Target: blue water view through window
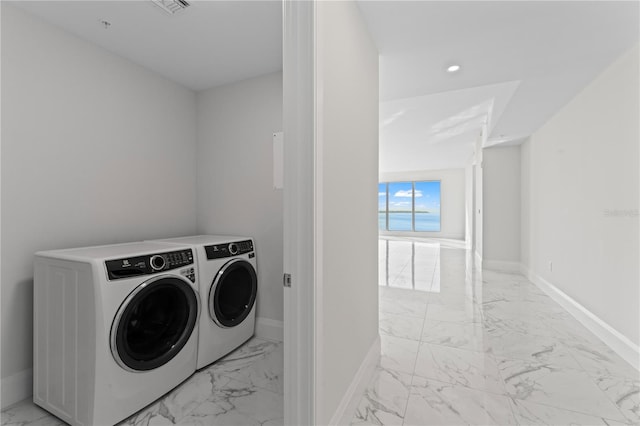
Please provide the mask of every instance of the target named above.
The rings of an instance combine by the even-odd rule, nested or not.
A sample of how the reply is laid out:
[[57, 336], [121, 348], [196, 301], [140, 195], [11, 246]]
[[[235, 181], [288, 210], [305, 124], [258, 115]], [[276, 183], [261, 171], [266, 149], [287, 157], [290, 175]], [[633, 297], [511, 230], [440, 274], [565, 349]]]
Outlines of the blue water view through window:
[[415, 192], [414, 196], [415, 204], [415, 223], [414, 227], [415, 231], [423, 231], [440, 232], [440, 201], [441, 197], [440, 190], [440, 181], [428, 181], [426, 182], [415, 182]]
[[379, 230], [385, 230], [387, 225], [387, 183], [379, 183], [378, 194], [378, 208]]
[[388, 208], [389, 221], [388, 226], [390, 231], [412, 231], [413, 186], [411, 182], [394, 182], [388, 184], [389, 191], [388, 195], [389, 199]]
[[441, 181], [416, 181], [414, 182], [389, 182], [379, 183], [378, 191], [379, 199], [378, 207], [379, 219], [379, 230], [398, 231], [433, 232], [439, 232], [441, 228]]

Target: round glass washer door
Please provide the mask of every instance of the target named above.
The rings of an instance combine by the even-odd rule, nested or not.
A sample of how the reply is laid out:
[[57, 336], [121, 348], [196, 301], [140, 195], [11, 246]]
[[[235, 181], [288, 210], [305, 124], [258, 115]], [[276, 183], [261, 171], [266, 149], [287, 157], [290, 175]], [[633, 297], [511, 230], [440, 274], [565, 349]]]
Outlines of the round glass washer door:
[[257, 290], [257, 277], [255, 269], [252, 264], [245, 260], [241, 259], [233, 259], [225, 264], [217, 273], [209, 292], [209, 314], [213, 321], [221, 327], [226, 328], [234, 327], [242, 322], [250, 313], [256, 300]]
[[111, 351], [116, 361], [124, 368], [131, 371], [148, 371], [159, 367], [167, 363], [177, 355], [188, 341], [195, 327], [199, 308], [199, 301], [197, 293], [189, 282], [177, 276], [163, 275], [147, 281], [138, 286], [124, 301], [117, 312], [111, 331]]

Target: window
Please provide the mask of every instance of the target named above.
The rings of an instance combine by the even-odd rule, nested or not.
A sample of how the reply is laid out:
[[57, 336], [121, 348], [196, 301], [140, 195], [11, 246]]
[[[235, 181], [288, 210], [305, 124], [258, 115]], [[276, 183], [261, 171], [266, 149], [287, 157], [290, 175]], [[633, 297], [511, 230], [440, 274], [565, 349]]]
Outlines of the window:
[[412, 231], [413, 188], [412, 182], [395, 182], [393, 183], [388, 183], [388, 214], [389, 218], [388, 223], [388, 230], [393, 231]]
[[379, 198], [378, 207], [379, 230], [386, 230], [387, 226], [387, 183], [379, 183], [379, 189], [378, 194]]
[[439, 232], [441, 228], [441, 202], [440, 181], [418, 181], [416, 182], [397, 182], [379, 183], [378, 193], [379, 197], [379, 230], [398, 231], [433, 232]]
[[415, 182], [414, 185], [414, 231], [420, 231], [440, 232], [440, 181], [427, 181], [425, 182]]

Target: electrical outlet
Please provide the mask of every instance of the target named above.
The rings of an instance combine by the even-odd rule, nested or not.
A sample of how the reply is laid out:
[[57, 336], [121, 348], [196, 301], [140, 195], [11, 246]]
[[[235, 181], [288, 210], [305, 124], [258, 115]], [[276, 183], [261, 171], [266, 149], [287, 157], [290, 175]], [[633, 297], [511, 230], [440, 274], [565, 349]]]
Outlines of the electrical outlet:
[[552, 272], [553, 270], [553, 265], [552, 261], [549, 261], [548, 268], [549, 266], [549, 271]]

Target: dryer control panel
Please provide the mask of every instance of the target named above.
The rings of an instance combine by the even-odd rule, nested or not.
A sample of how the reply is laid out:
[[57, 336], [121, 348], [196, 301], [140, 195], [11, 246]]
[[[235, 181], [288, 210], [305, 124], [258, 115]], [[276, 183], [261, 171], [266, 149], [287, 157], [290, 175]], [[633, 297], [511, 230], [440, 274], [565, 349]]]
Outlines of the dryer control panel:
[[250, 239], [249, 240], [241, 241], [205, 246], [205, 250], [208, 260], [237, 256], [249, 253], [249, 257], [254, 257], [250, 254], [254, 251], [253, 243]]
[[[109, 280], [113, 280], [129, 278], [142, 275], [148, 275], [159, 272], [172, 270], [194, 264], [194, 259], [192, 249], [185, 249], [176, 251], [124, 258], [105, 261], [107, 273]], [[193, 282], [196, 276], [185, 275]], [[189, 269], [193, 272], [193, 267]]]

